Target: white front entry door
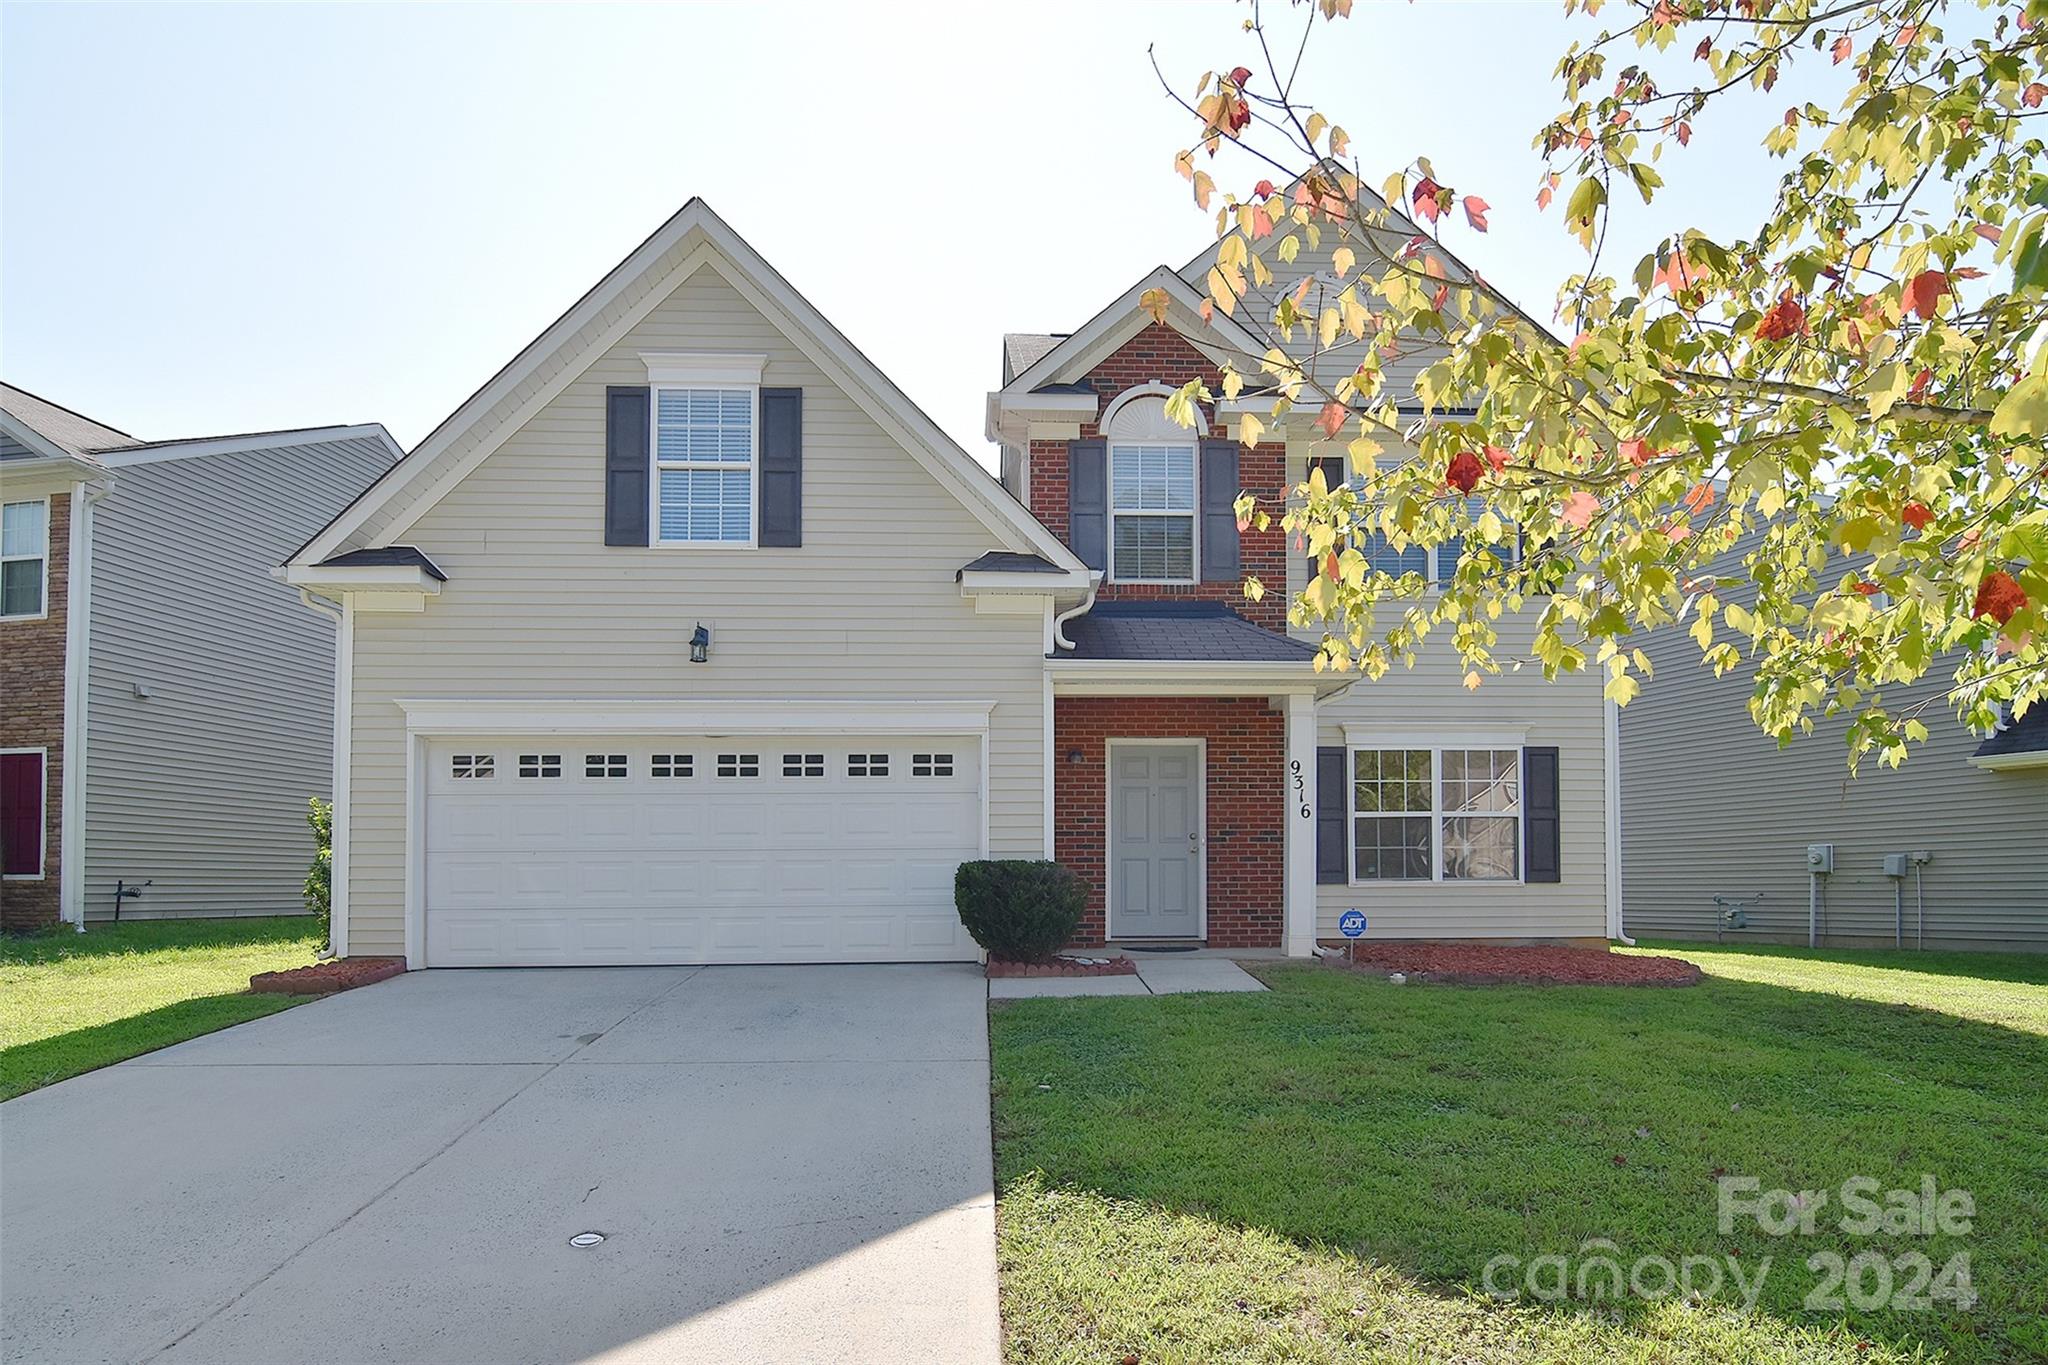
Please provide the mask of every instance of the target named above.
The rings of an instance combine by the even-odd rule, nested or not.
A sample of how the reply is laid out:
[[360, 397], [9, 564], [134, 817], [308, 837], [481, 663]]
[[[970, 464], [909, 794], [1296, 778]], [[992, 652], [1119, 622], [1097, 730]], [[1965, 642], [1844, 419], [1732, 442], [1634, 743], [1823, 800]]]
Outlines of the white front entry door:
[[958, 863], [982, 856], [980, 737], [759, 737], [645, 736], [630, 739], [515, 735], [424, 744], [424, 902], [426, 966], [465, 966], [974, 960], [978, 951], [959, 923], [952, 898]]
[[1111, 938], [1200, 938], [1203, 933], [1202, 751], [1198, 743], [1112, 741], [1110, 748], [1110, 877], [1108, 931]]

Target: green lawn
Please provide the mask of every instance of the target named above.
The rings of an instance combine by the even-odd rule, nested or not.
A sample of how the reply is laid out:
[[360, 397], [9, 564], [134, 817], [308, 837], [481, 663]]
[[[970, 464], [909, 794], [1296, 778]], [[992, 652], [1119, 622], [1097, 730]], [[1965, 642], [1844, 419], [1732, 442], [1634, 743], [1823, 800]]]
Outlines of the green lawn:
[[227, 920], [136, 921], [94, 927], [82, 935], [66, 929], [24, 937], [0, 938], [0, 1100], [106, 1065], [297, 1004], [303, 997], [247, 994], [248, 979], [254, 973], [309, 964], [323, 944], [316, 920], [300, 917]]
[[[1997, 1361], [2048, 1356], [2048, 993], [2041, 960], [1927, 955], [1905, 970], [1884, 955], [1684, 950], [1710, 973], [1701, 987], [1673, 989], [1399, 986], [1327, 966], [1259, 964], [1272, 994], [1017, 1001], [991, 1013], [1005, 1349], [1013, 1362], [1281, 1360]], [[1567, 1255], [1572, 1276], [1603, 1255], [1630, 1267], [1646, 1256], [1728, 1258], [1759, 1288], [1753, 1312], [1738, 1312], [1732, 1280], [1703, 1305], [1671, 1297], [1503, 1303], [1480, 1292], [1491, 1257], [1520, 1257], [1497, 1286], [1548, 1253]], [[1813, 1254], [1926, 1254], [1935, 1268], [1967, 1251], [1976, 1307], [1806, 1309]], [[1853, 1175], [1916, 1188], [1924, 1171], [1973, 1195], [1977, 1217], [1967, 1235], [1854, 1237], [1840, 1228], [1839, 1186]], [[1830, 1190], [1811, 1235], [1769, 1236], [1747, 1220], [1725, 1235], [1717, 1229], [1717, 1173], [1757, 1177], [1765, 1189]]]

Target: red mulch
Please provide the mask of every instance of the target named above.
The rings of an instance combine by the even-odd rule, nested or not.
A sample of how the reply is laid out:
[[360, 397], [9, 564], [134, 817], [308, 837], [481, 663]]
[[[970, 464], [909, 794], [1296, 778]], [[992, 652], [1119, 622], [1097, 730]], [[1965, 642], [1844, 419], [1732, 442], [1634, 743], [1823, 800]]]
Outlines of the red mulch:
[[985, 974], [990, 978], [1031, 977], [1092, 977], [1136, 974], [1135, 963], [1126, 956], [1096, 957], [1087, 961], [1071, 956], [1059, 956], [1046, 963], [1029, 963], [992, 956], [987, 963]]
[[250, 981], [250, 991], [257, 993], [304, 994], [322, 994], [354, 988], [385, 980], [406, 972], [404, 959], [396, 957], [353, 956], [348, 958], [334, 959], [291, 970], [255, 974]]
[[1402, 972], [1412, 980], [1461, 984], [1576, 984], [1682, 986], [1697, 984], [1703, 974], [1697, 965], [1677, 958], [1614, 953], [1602, 949], [1553, 946], [1513, 946], [1383, 941], [1347, 944], [1351, 965], [1384, 973]]

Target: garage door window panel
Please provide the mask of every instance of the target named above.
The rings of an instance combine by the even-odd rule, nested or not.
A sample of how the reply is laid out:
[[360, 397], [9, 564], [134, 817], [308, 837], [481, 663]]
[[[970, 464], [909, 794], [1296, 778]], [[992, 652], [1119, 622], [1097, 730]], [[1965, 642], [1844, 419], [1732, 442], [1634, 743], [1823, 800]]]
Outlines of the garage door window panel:
[[886, 753], [851, 753], [848, 758], [848, 777], [853, 778], [887, 778], [890, 768], [890, 756]]
[[658, 779], [684, 779], [694, 776], [694, 756], [690, 754], [666, 753], [657, 753], [651, 756], [651, 777]]
[[552, 779], [561, 777], [563, 770], [561, 754], [523, 754], [518, 759], [517, 775], [523, 779]]
[[606, 779], [625, 779], [629, 774], [629, 764], [628, 755], [621, 753], [605, 754], [585, 754], [584, 772], [585, 778]]
[[760, 758], [758, 753], [726, 753], [718, 755], [716, 765], [716, 776], [723, 779], [743, 779], [758, 778], [760, 774]]
[[492, 754], [456, 754], [451, 757], [451, 778], [467, 781], [490, 779], [495, 776], [495, 760]]

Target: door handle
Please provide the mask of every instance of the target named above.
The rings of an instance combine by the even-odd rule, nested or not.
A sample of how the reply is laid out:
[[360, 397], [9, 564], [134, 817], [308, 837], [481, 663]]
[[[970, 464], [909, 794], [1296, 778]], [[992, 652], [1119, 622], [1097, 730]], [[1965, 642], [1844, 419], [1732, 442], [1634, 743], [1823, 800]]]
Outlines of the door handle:
[[1191, 832], [1188, 836], [1190, 844], [1190, 851], [1195, 852], [1199, 851], [1199, 835], [1195, 832]]

